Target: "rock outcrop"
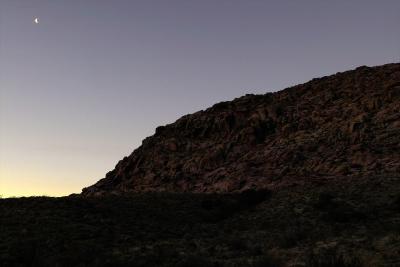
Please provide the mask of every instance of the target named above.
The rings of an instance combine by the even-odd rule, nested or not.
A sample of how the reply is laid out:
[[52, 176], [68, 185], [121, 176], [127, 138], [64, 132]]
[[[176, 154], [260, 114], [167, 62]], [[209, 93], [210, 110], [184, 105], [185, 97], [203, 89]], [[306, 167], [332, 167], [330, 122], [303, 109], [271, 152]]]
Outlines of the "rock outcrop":
[[251, 188], [273, 188], [312, 181], [317, 182], [335, 179], [361, 179], [367, 175], [378, 174], [400, 174], [400, 64], [390, 64], [376, 67], [360, 67], [354, 70], [316, 79], [278, 92], [261, 95], [247, 95], [231, 101], [219, 103], [206, 110], [184, 116], [171, 124], [157, 128], [154, 135], [143, 140], [142, 145], [129, 156], [119, 161], [115, 168], [94, 185], [83, 189], [82, 194], [89, 196], [111, 193], [161, 191], [188, 192], [232, 192], [245, 190]]

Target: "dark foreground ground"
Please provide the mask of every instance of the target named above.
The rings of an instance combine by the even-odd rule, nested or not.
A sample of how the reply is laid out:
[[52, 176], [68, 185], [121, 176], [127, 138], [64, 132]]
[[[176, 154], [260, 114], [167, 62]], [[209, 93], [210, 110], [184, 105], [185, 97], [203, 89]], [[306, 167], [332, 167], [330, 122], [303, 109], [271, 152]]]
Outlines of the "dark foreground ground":
[[400, 177], [365, 177], [351, 182], [334, 180], [335, 182], [294, 186], [276, 191], [250, 192], [234, 195], [150, 193], [115, 197], [87, 198], [75, 197], [53, 198], [44, 197], [0, 199], [0, 266], [194, 266], [387, 266], [400, 266]]

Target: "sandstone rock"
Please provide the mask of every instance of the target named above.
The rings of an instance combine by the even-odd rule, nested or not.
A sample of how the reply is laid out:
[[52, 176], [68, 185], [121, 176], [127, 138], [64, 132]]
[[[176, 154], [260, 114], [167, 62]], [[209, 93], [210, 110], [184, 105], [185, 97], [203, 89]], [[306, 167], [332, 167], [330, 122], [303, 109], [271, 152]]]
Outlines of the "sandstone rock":
[[271, 188], [305, 182], [320, 181], [326, 178], [345, 176], [356, 179], [375, 173], [399, 173], [400, 167], [400, 64], [390, 64], [373, 68], [361, 67], [354, 70], [312, 80], [307, 83], [295, 86], [279, 92], [262, 95], [248, 95], [229, 101], [219, 103], [206, 110], [184, 116], [172, 124], [157, 127], [154, 135], [143, 140], [142, 145], [129, 156], [118, 162], [117, 167], [94, 185], [83, 189], [83, 195], [91, 196], [114, 192], [161, 191], [227, 192], [240, 191], [252, 188]]

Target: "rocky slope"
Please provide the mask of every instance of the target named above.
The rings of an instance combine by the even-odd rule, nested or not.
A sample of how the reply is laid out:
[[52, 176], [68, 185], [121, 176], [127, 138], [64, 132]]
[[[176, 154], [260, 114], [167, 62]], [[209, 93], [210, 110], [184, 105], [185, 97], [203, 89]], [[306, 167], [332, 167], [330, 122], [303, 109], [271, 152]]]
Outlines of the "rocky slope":
[[354, 70], [316, 79], [278, 92], [261, 95], [247, 95], [228, 102], [221, 102], [206, 110], [187, 115], [168, 125], [157, 128], [154, 135], [143, 140], [142, 145], [129, 156], [121, 160], [112, 171], [94, 185], [83, 189], [82, 194], [89, 196], [101, 195], [107, 193], [162, 191], [195, 192], [233, 192], [253, 188], [274, 188], [309, 182], [321, 182], [342, 179], [359, 179], [366, 176], [400, 174], [400, 64], [389, 64], [376, 67], [360, 67]]

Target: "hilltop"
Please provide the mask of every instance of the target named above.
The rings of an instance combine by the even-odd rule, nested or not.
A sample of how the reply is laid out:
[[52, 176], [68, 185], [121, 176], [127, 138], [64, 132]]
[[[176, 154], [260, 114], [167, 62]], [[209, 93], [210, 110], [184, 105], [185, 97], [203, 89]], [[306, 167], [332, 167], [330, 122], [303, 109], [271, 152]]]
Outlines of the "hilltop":
[[82, 194], [87, 196], [100, 195], [107, 193], [117, 194], [131, 192], [165, 191], [172, 192], [232, 192], [263, 188], [273, 189], [292, 185], [312, 182], [337, 181], [345, 179], [358, 179], [371, 175], [400, 174], [400, 64], [389, 64], [376, 67], [363, 66], [356, 69], [317, 79], [274, 93], [269, 93], [262, 95], [247, 95], [231, 101], [219, 103], [206, 110], [184, 116], [171, 124], [157, 128], [154, 135], [143, 140], [142, 145], [118, 163], [114, 170], [107, 173], [105, 177], [93, 185], [83, 189]]

